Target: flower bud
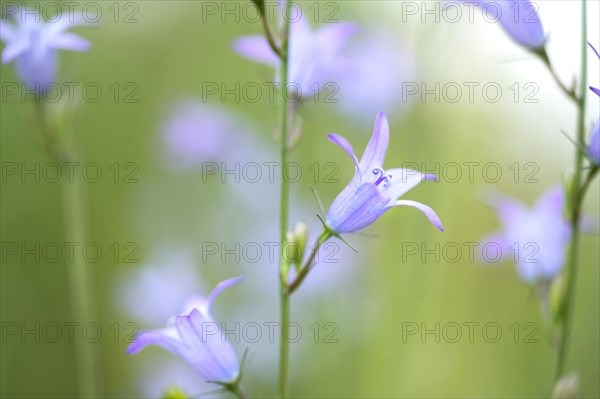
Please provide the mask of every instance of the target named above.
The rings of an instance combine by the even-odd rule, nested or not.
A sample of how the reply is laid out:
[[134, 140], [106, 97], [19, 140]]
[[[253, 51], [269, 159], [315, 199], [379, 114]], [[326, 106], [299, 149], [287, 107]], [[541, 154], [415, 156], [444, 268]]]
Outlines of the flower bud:
[[308, 239], [308, 230], [305, 222], [301, 221], [297, 223], [294, 232], [288, 231], [286, 235], [286, 247], [284, 250], [284, 255], [287, 261], [291, 264], [296, 264], [296, 268], [300, 267]]
[[164, 392], [161, 396], [161, 399], [187, 399], [188, 397], [184, 392], [177, 388], [170, 388]]
[[577, 373], [573, 373], [562, 377], [555, 385], [553, 390], [552, 399], [575, 399], [579, 398], [579, 377]]

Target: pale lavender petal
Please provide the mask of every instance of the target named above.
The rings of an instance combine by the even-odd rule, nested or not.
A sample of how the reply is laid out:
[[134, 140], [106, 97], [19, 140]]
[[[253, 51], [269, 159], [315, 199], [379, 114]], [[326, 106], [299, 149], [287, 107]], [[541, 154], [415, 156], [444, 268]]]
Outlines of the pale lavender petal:
[[216, 324], [204, 318], [199, 310], [195, 309], [187, 316], [177, 316], [175, 324], [178, 332], [182, 340], [188, 348], [189, 352], [188, 357], [201, 375], [208, 381], [229, 382], [234, 380], [239, 375], [239, 367], [236, 354], [226, 340]]
[[91, 45], [88, 41], [75, 34], [67, 32], [54, 36], [49, 44], [49, 46], [55, 49], [69, 50], [83, 52], [89, 50]]
[[360, 174], [360, 168], [358, 160], [354, 152], [351, 144], [342, 136], [334, 133], [327, 134], [329, 140], [343, 149], [352, 159], [355, 164], [357, 174]]
[[410, 206], [415, 208], [419, 210], [428, 218], [431, 223], [441, 231], [445, 231], [444, 230], [442, 223], [440, 219], [433, 209], [428, 206], [418, 202], [409, 200], [398, 200], [392, 204], [387, 206], [388, 209], [392, 207], [399, 206]]
[[6, 64], [12, 61], [16, 58], [20, 56], [24, 53], [29, 50], [30, 45], [29, 41], [25, 40], [16, 40], [18, 41], [11, 42], [6, 46], [2, 54], [2, 62]]
[[1, 41], [8, 44], [9, 43], [17, 39], [17, 35], [12, 25], [4, 21], [0, 21], [0, 41]]
[[[589, 157], [596, 165], [600, 165], [600, 119], [598, 119], [593, 126], [591, 132], [590, 142], [588, 152]], [[600, 96], [600, 91], [598, 93]]]
[[435, 175], [422, 173], [415, 170], [398, 168], [385, 170], [385, 174], [391, 176], [390, 185], [384, 192], [390, 199], [395, 200], [425, 180], [437, 181], [437, 177]]
[[234, 51], [248, 59], [265, 64], [273, 66], [277, 66], [279, 64], [279, 60], [277, 56], [270, 47], [266, 39], [262, 36], [255, 35], [257, 36], [248, 36], [237, 39], [233, 42], [233, 47]]
[[360, 169], [363, 174], [366, 174], [376, 168], [382, 168], [389, 141], [389, 126], [385, 112], [379, 112], [376, 117], [373, 134], [360, 160]]
[[186, 352], [185, 347], [173, 334], [171, 329], [164, 329], [160, 330], [157, 330], [141, 332], [136, 336], [135, 341], [130, 344], [126, 351], [127, 354], [134, 354], [145, 348], [145, 347], [154, 345], [159, 346], [180, 357]]
[[387, 198], [383, 197], [374, 184], [370, 183], [366, 183], [358, 187], [351, 197], [344, 201], [337, 198], [331, 206], [327, 215], [327, 224], [333, 230], [339, 233], [350, 233], [360, 230], [376, 221], [387, 209], [385, 206], [389, 201]]
[[233, 278], [220, 282], [212, 291], [209, 295], [206, 302], [206, 306], [207, 306], [205, 314], [209, 314], [212, 304], [219, 294], [225, 290], [245, 280], [245, 276], [239, 276], [234, 278]]
[[476, 3], [483, 9], [495, 20], [499, 19], [500, 23], [508, 35], [516, 42], [525, 47], [532, 49], [537, 49], [542, 48], [545, 44], [546, 38], [543, 31], [542, 25], [534, 5], [528, 0], [482, 0]]
[[496, 265], [507, 259], [510, 252], [510, 247], [511, 243], [508, 242], [504, 233], [496, 233], [482, 239], [478, 248], [482, 249], [477, 251], [478, 260], [482, 263], [490, 265]]
[[352, 23], [341, 23], [326, 25], [319, 30], [316, 37], [316, 46], [323, 51], [323, 55], [327, 56], [328, 54], [335, 55], [344, 47], [354, 34], [358, 31], [358, 27]]

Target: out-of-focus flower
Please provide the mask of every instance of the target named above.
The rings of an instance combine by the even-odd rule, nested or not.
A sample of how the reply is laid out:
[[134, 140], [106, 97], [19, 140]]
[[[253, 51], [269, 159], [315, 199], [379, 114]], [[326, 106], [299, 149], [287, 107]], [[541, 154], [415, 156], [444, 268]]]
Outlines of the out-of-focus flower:
[[[350, 23], [339, 23], [327, 25], [313, 32], [308, 22], [303, 17], [291, 22], [290, 30], [288, 80], [289, 84], [286, 89], [290, 91], [294, 88], [299, 91], [299, 95], [305, 97], [313, 96], [318, 91], [330, 80], [334, 80], [343, 69], [344, 63], [340, 61], [341, 51], [356, 31], [356, 26]], [[253, 35], [239, 38], [234, 41], [233, 48], [239, 54], [251, 60], [279, 68], [280, 61], [269, 45], [265, 37], [261, 35]]]
[[222, 291], [240, 282], [244, 278], [238, 277], [220, 282], [207, 297], [195, 297], [188, 303], [182, 315], [175, 316], [164, 329], [142, 332], [136, 337], [136, 341], [127, 348], [127, 354], [135, 354], [147, 346], [154, 345], [160, 346], [184, 360], [200, 375], [208, 382], [233, 383], [239, 377], [240, 367], [236, 354], [215, 322], [210, 313], [210, 308], [213, 302]]
[[28, 89], [40, 91], [47, 85], [55, 80], [57, 65], [57, 50], [86, 51], [90, 48], [89, 42], [67, 30], [72, 27], [84, 24], [79, 20], [75, 20], [62, 16], [53, 18], [57, 22], [46, 22], [38, 14], [28, 14], [26, 18], [22, 18], [13, 24], [0, 20], [0, 40], [7, 45], [2, 54], [2, 62], [6, 64], [14, 60], [18, 77], [27, 85]]
[[435, 176], [408, 169], [395, 169], [383, 170], [383, 164], [389, 141], [389, 127], [385, 113], [381, 112], [376, 117], [373, 134], [359, 162], [349, 142], [341, 136], [336, 134], [329, 134], [328, 138], [343, 149], [352, 159], [355, 163], [356, 171], [352, 180], [336, 198], [330, 208], [327, 215], [327, 223], [330, 229], [338, 233], [349, 233], [358, 231], [373, 223], [388, 210], [396, 206], [412, 206], [423, 212], [428, 219], [438, 228], [443, 231], [442, 223], [436, 213], [429, 207], [416, 201], [402, 200], [395, 200], [416, 186], [424, 180], [436, 180]]
[[166, 122], [162, 126], [161, 130], [170, 163], [180, 167], [188, 167], [198, 165], [204, 162], [225, 161], [228, 157], [235, 158], [233, 154], [239, 146], [231, 147], [230, 142], [236, 142], [237, 132], [241, 136], [247, 128], [243, 127], [234, 113], [229, 112], [226, 108], [203, 103], [191, 98], [178, 101]]
[[387, 32], [368, 32], [348, 45], [345, 73], [339, 75], [336, 81], [339, 85], [339, 105], [342, 111], [350, 117], [364, 120], [366, 118], [371, 119], [373, 114], [381, 110], [398, 109], [406, 102], [403, 92], [403, 83], [412, 81], [414, 72], [413, 56], [408, 49], [398, 44], [398, 39], [390, 37]]
[[566, 249], [572, 233], [570, 225], [563, 215], [565, 203], [565, 196], [563, 188], [559, 186], [551, 188], [540, 197], [534, 207], [530, 209], [520, 202], [509, 197], [494, 198], [490, 203], [496, 210], [503, 228], [502, 232], [488, 237], [484, 240], [486, 248], [494, 247], [495, 253], [485, 260], [496, 262], [502, 258], [507, 259], [513, 258], [517, 264], [517, 269], [522, 279], [526, 282], [531, 283], [550, 280], [560, 273], [564, 265]]
[[[163, 248], [154, 259], [140, 267], [126, 269], [115, 279], [115, 300], [117, 307], [125, 313], [127, 317], [142, 321], [148, 324], [154, 324], [161, 323], [175, 313], [177, 313], [190, 297], [202, 287], [193, 256], [190, 251], [179, 249], [169, 250]], [[140, 306], [141, 302], [145, 306]]]
[[481, 0], [473, 2], [483, 9], [489, 16], [489, 18], [499, 22], [510, 37], [519, 44], [531, 50], [538, 50], [544, 47], [546, 40], [541, 22], [534, 5], [528, 0]]

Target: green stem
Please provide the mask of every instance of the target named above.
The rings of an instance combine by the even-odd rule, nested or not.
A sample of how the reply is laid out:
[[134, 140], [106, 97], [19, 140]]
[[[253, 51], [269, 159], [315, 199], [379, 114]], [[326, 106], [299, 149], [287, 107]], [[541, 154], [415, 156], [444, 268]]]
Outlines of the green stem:
[[[68, 270], [68, 282], [72, 317], [80, 326], [93, 321], [93, 291], [89, 273], [89, 265], [85, 260], [80, 248], [86, 241], [86, 217], [85, 202], [83, 198], [83, 187], [78, 179], [66, 180], [62, 183], [63, 195], [62, 200], [63, 204], [64, 230], [65, 240], [74, 244], [73, 258], [69, 259]], [[79, 398], [99, 398], [103, 397], [100, 391], [99, 382], [99, 360], [95, 349], [93, 345], [77, 338], [74, 342]], [[58, 139], [57, 129], [53, 128], [49, 122], [47, 111], [43, 103], [38, 103], [36, 109], [40, 126], [40, 132], [49, 155], [55, 162], [73, 162], [73, 157], [69, 155], [74, 151]]]
[[[571, 186], [570, 199], [571, 208], [569, 216], [572, 230], [572, 236], [569, 249], [566, 287], [565, 296], [561, 309], [563, 316], [561, 333], [558, 351], [558, 356], [555, 377], [555, 383], [559, 380], [564, 372], [568, 352], [570, 331], [572, 322], [575, 297], [579, 257], [580, 228], [579, 224], [580, 220], [581, 206], [585, 192], [589, 183], [582, 184], [582, 173], [584, 157], [581, 149], [576, 148], [575, 161], [575, 175]], [[582, 0], [582, 33], [580, 90], [579, 97], [576, 101], [578, 113], [577, 122], [577, 141], [582, 144], [585, 139], [585, 118], [587, 70], [587, 34], [586, 1]]]
[[288, 227], [289, 185], [284, 174], [288, 156], [288, 103], [285, 98], [284, 91], [288, 83], [288, 75], [290, 19], [290, 6], [291, 0], [287, 0], [286, 15], [284, 17], [283, 36], [281, 42], [281, 50], [279, 54], [281, 59], [280, 78], [281, 89], [280, 98], [280, 110], [281, 114], [280, 119], [280, 143], [281, 175], [280, 210], [280, 260], [279, 264], [280, 282], [280, 351], [278, 385], [279, 396], [283, 399], [288, 397], [289, 387], [288, 376], [289, 354], [289, 342], [284, 337], [284, 331], [290, 320], [290, 307], [289, 298], [287, 290], [287, 275], [288, 265], [283, 253], [286, 240], [286, 235]]
[[312, 268], [312, 264], [321, 245], [334, 235], [330, 230], [326, 229], [319, 235], [318, 239], [313, 248], [313, 249], [309, 257], [304, 265], [300, 270], [294, 281], [289, 285], [288, 290], [288, 297], [299, 287], [306, 277]]
[[247, 397], [245, 393], [241, 387], [239, 381], [229, 385], [225, 385], [225, 388], [235, 395], [238, 399], [246, 399]]

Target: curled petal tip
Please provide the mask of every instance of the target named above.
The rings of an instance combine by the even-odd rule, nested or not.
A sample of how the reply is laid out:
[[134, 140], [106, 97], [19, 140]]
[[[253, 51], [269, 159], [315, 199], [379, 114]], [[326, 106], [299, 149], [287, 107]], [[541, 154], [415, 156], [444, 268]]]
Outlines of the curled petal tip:
[[433, 174], [425, 174], [423, 177], [424, 180], [433, 181], [438, 182], [439, 180], [438, 176]]

